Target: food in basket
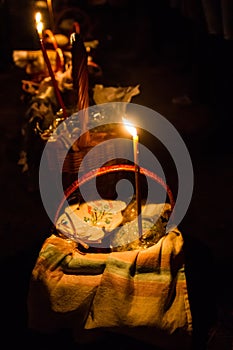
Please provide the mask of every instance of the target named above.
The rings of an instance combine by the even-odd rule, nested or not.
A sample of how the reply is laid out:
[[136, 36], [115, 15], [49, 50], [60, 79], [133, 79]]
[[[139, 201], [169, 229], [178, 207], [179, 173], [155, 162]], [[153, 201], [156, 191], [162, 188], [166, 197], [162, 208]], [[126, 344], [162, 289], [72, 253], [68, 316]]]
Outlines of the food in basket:
[[67, 207], [64, 212], [59, 218], [56, 224], [56, 228], [59, 232], [68, 237], [79, 242], [81, 241], [88, 242], [94, 242], [101, 243], [101, 241], [105, 236], [105, 235], [113, 230], [121, 224], [123, 218], [122, 215], [122, 210], [126, 208], [126, 203], [122, 201], [108, 200], [97, 200]]
[[78, 243], [83, 242], [90, 244], [95, 243], [99, 244], [107, 237], [109, 237], [109, 244], [112, 251], [140, 250], [148, 248], [158, 242], [162, 237], [166, 235], [166, 228], [171, 212], [171, 206], [167, 203], [161, 203], [157, 204], [153, 203], [146, 204], [142, 203], [142, 226], [143, 232], [140, 238], [138, 234], [138, 230], [136, 212], [136, 203], [134, 199], [127, 207], [126, 202], [114, 200], [96, 200], [79, 204], [71, 205], [66, 208], [64, 212], [57, 221], [56, 228], [58, 232]]
[[171, 213], [171, 209], [170, 204], [165, 203], [159, 204], [155, 204], [151, 203], [146, 205], [142, 205], [142, 234], [139, 238], [138, 229], [138, 224], [136, 216], [136, 202], [134, 201], [123, 213], [124, 220], [119, 228], [115, 230], [114, 235], [111, 236], [111, 247], [113, 251], [140, 250], [148, 248], [153, 245], [157, 243], [166, 233], [166, 227], [169, 217]]

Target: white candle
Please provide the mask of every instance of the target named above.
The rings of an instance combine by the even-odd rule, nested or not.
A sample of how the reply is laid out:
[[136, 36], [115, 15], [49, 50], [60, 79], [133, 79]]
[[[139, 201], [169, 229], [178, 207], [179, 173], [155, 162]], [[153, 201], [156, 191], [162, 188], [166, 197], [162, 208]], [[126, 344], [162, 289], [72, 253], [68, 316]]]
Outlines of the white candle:
[[134, 157], [135, 175], [135, 183], [136, 203], [137, 215], [138, 225], [138, 229], [139, 237], [141, 237], [143, 232], [142, 229], [141, 207], [141, 196], [140, 175], [140, 168], [138, 162], [139, 164], [139, 147], [138, 149], [139, 142], [139, 138], [137, 133], [137, 129], [131, 125], [128, 121], [124, 120], [124, 125], [125, 123], [126, 128], [132, 136], [133, 138], [133, 153]]

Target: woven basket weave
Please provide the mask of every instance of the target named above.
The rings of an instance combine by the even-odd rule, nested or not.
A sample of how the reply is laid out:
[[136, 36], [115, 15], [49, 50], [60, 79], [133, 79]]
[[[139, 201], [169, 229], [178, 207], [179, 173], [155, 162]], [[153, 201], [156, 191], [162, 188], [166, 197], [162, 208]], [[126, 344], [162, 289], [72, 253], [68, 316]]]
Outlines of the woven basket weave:
[[[47, 141], [51, 143], [46, 155], [48, 163], [48, 167], [50, 171], [55, 177], [61, 175], [63, 176], [63, 185], [65, 189], [72, 183], [77, 176], [77, 174], [82, 175], [93, 169], [95, 169], [107, 162], [109, 164], [119, 163], [118, 157], [117, 155], [121, 154], [121, 162], [130, 159], [130, 149], [125, 147], [124, 143], [118, 142], [111, 142], [105, 143], [105, 147], [95, 147], [102, 142], [107, 141], [122, 136], [116, 129], [116, 133], [108, 133], [94, 132], [91, 136], [90, 146], [79, 150], [73, 150], [71, 147], [68, 151], [66, 144], [65, 146], [61, 137], [54, 141]], [[84, 158], [88, 153], [89, 151], [92, 151], [91, 157], [87, 157], [83, 163]]]
[[[115, 160], [120, 153], [122, 159], [129, 159], [129, 152], [123, 143], [107, 142], [104, 147], [94, 147], [103, 142], [118, 137], [122, 137], [122, 131], [117, 127], [112, 128], [110, 125], [108, 130], [103, 133], [99, 129], [92, 132], [88, 130], [89, 122], [89, 114], [88, 110], [89, 104], [89, 98], [87, 60], [87, 53], [81, 37], [78, 33], [73, 33], [71, 37], [72, 47], [71, 51], [72, 57], [73, 98], [73, 102], [76, 107], [75, 109], [81, 113], [77, 117], [79, 120], [81, 133], [79, 137], [73, 145], [67, 145], [64, 141], [63, 135], [58, 136], [55, 140], [47, 140], [52, 143], [49, 148], [49, 154], [47, 154], [48, 166], [51, 172], [59, 176], [61, 172], [66, 179], [63, 183], [64, 188], [67, 188], [77, 174], [83, 174], [104, 164], [109, 160]], [[85, 162], [82, 162], [84, 158], [91, 149], [93, 156], [85, 158]], [[107, 114], [112, 115], [113, 113], [112, 105]], [[117, 110], [119, 114], [119, 105]]]

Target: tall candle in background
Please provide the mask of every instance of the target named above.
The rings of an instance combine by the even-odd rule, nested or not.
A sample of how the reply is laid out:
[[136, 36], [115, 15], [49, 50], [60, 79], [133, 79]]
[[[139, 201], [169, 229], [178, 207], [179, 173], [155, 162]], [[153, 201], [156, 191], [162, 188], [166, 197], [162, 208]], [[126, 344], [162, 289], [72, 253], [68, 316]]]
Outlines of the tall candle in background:
[[37, 11], [35, 18], [36, 22], [36, 26], [38, 34], [40, 41], [40, 45], [43, 56], [47, 67], [49, 72], [50, 78], [51, 78], [55, 93], [56, 97], [58, 103], [62, 109], [64, 118], [67, 118], [67, 115], [65, 106], [59, 90], [58, 86], [53, 69], [52, 68], [51, 63], [48, 56], [47, 51], [44, 45], [43, 38], [43, 24], [41, 20], [41, 14], [38, 12]]

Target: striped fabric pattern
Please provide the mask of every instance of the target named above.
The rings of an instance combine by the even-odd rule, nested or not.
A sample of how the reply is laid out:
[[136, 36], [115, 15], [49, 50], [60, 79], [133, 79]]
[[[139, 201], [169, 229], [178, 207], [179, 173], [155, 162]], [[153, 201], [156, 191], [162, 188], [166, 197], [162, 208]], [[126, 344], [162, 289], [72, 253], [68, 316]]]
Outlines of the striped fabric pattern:
[[187, 288], [183, 250], [183, 236], [177, 228], [162, 237], [153, 247], [143, 250], [103, 253], [89, 253], [83, 254], [78, 251], [74, 242], [52, 235], [44, 242], [32, 273], [28, 299], [29, 327], [42, 331], [49, 331], [61, 328], [71, 328], [78, 332], [82, 330], [106, 329], [135, 331], [137, 334], [137, 329], [154, 330], [170, 336], [179, 333], [192, 336], [192, 319]]

